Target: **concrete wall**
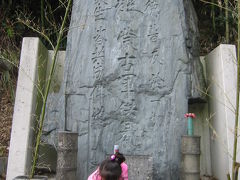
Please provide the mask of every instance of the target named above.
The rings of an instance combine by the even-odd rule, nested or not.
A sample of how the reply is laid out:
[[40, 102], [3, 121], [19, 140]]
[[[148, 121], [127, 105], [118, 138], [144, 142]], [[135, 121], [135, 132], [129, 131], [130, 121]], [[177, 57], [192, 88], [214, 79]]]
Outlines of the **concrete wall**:
[[[230, 172], [231, 175], [233, 144], [234, 115], [235, 108], [236, 86], [236, 53], [235, 46], [231, 45], [220, 45], [215, 49], [208, 55], [206, 57], [206, 67], [208, 82], [208, 87], [206, 92], [209, 94], [209, 120], [211, 132], [211, 151], [212, 171], [214, 176], [221, 180], [226, 180], [226, 174]], [[240, 157], [238, 154], [237, 160], [240, 161]]]
[[[35, 128], [36, 122], [39, 117], [41, 111], [42, 103], [42, 97], [39, 91], [43, 92], [46, 80], [46, 75], [48, 78], [49, 71], [51, 64], [51, 60], [53, 53], [52, 51], [48, 51], [43, 45], [38, 38], [24, 38], [23, 40], [21, 54], [17, 87], [13, 118], [10, 146], [8, 163], [7, 172], [7, 180], [11, 180], [16, 176], [29, 174], [31, 168], [33, 148], [32, 147], [34, 139]], [[52, 88], [49, 94], [52, 94], [59, 89], [60, 86], [58, 82], [61, 81], [63, 71], [61, 69], [65, 56], [65, 52], [59, 52], [58, 60], [57, 65], [57, 69], [53, 78]]]

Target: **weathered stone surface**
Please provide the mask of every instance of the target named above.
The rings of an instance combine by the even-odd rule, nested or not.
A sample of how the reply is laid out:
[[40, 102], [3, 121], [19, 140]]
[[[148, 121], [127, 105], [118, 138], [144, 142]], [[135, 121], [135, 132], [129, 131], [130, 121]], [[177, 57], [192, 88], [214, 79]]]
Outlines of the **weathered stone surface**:
[[[63, 116], [64, 118], [64, 112], [61, 108], [63, 104], [64, 96], [62, 90], [60, 93], [60, 88], [63, 81], [63, 77], [65, 60], [65, 51], [59, 51], [57, 56], [56, 67], [53, 77], [50, 90], [48, 95], [46, 111], [44, 123], [43, 136], [42, 140], [47, 143], [52, 145], [57, 146], [58, 142], [58, 131], [55, 130], [65, 130], [65, 122]], [[49, 51], [48, 56], [48, 62], [46, 76], [47, 78], [49, 75], [50, 69], [54, 52], [53, 51]]]
[[136, 176], [138, 180], [152, 180], [153, 172], [153, 158], [150, 156], [139, 156], [137, 155], [133, 156], [129, 155], [131, 156], [125, 156], [126, 158], [126, 162], [128, 166], [128, 179], [131, 180], [135, 180], [136, 178]]
[[200, 141], [201, 137], [199, 136], [192, 136], [184, 135], [186, 136], [182, 136], [181, 145], [181, 150], [182, 154], [200, 154]]
[[92, 1], [86, 0], [74, 0], [70, 30], [68, 36], [68, 43], [64, 76], [65, 80], [62, 86], [61, 92], [64, 96], [60, 99], [62, 106], [56, 108], [60, 122], [66, 122], [61, 127], [71, 131], [78, 131], [79, 135], [78, 156], [78, 176], [80, 180], [87, 179], [88, 176], [104, 158], [106, 154], [111, 154], [113, 145], [119, 144], [124, 154], [139, 155], [151, 155], [153, 159], [153, 179], [178, 179], [180, 175], [180, 136], [186, 133], [186, 124], [183, 115], [188, 110], [188, 98], [200, 98], [199, 93], [194, 90], [195, 86], [200, 87], [201, 82], [199, 72], [193, 68], [198, 63], [197, 52], [197, 32], [195, 16], [191, 1], [173, 0], [96, 0]]
[[78, 135], [77, 133], [65, 132], [67, 131], [63, 132], [59, 132], [58, 137], [58, 153], [57, 166], [57, 170], [56, 179], [59, 180], [76, 180], [78, 179], [76, 175], [77, 171], [77, 161], [78, 141]]

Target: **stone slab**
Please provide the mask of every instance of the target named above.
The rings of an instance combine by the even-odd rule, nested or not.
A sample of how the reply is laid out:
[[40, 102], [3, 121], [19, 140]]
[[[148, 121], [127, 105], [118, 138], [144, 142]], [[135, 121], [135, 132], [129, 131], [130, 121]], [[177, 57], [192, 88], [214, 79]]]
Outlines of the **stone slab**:
[[196, 19], [191, 1], [173, 0], [133, 1], [102, 1], [74, 0], [70, 30], [68, 36], [68, 41], [64, 71], [64, 82], [60, 91], [63, 99], [51, 114], [56, 113], [59, 118], [60, 126], [69, 131], [77, 131], [79, 135], [78, 177], [85, 180], [104, 158], [106, 154], [110, 154], [114, 144], [120, 144], [123, 154], [132, 154], [153, 155], [154, 179], [163, 178], [175, 179], [179, 177], [180, 159], [180, 136], [186, 133], [186, 123], [183, 115], [188, 111], [188, 98], [198, 98], [199, 94], [196, 90], [200, 85], [200, 67], [198, 53]]

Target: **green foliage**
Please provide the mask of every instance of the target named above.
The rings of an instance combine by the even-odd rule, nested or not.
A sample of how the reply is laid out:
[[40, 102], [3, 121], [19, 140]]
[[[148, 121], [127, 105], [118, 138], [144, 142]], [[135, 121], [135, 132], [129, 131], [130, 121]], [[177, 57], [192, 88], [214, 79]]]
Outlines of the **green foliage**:
[[[17, 69], [19, 62], [20, 50], [22, 38], [27, 36], [35, 37], [39, 37], [42, 41], [45, 46], [49, 49], [53, 49], [56, 44], [59, 31], [61, 24], [66, 8], [66, 4], [67, 0], [63, 1], [37, 0], [1, 0], [0, 3], [0, 65], [2, 60], [7, 64], [9, 69], [3, 71], [0, 66], [0, 84], [5, 91], [9, 91], [13, 101], [14, 97], [15, 82], [17, 77]], [[63, 37], [58, 48], [63, 49], [67, 48], [66, 47], [66, 42], [67, 30], [63, 32]], [[66, 27], [68, 27], [70, 22], [70, 12], [66, 20]], [[48, 42], [41, 34], [45, 34], [49, 38]], [[23, 22], [27, 24], [21, 23]], [[37, 30], [38, 32], [34, 31]]]
[[[17, 18], [16, 18], [19, 23], [24, 24], [29, 33], [40, 38], [43, 43], [48, 49], [52, 49], [56, 44], [58, 35], [62, 20], [63, 19], [66, 6], [67, 0], [61, 1], [56, 1], [42, 0], [37, 2], [38, 6], [33, 12], [31, 8], [27, 7], [28, 8], [19, 8], [17, 12]], [[66, 41], [67, 31], [64, 31], [63, 35], [63, 39], [60, 43], [60, 49], [66, 49]], [[66, 27], [68, 27], [70, 23], [70, 12], [66, 20]], [[49, 39], [50, 41], [54, 43], [53, 45], [49, 43], [49, 41], [44, 38], [41, 34], [45, 34]], [[34, 0], [33, 3], [35, 3]]]
[[[199, 25], [200, 33], [200, 40], [201, 48], [204, 52], [202, 53], [205, 54], [209, 52], [214, 48], [220, 43], [224, 43], [228, 42], [232, 44], [237, 44], [237, 21], [238, 23], [237, 14], [237, 1], [235, 0], [193, 0], [193, 3], [198, 16], [199, 21], [200, 21]], [[229, 6], [226, 6], [226, 2], [227, 4]], [[210, 17], [211, 19], [208, 18]]]
[[3, 90], [4, 88], [7, 92], [8, 90], [11, 96], [11, 100], [12, 104], [14, 102], [15, 90], [15, 86], [13, 80], [12, 82], [12, 78], [9, 72], [10, 71], [3, 71], [5, 72], [1, 72], [0, 75], [0, 80], [3, 87]]

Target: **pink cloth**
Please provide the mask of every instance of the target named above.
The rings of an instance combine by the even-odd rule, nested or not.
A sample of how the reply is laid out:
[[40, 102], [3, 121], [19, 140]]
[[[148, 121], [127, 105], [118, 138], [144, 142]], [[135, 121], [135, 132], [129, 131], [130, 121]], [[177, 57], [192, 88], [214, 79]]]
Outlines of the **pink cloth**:
[[[121, 165], [122, 171], [122, 172], [121, 176], [119, 180], [128, 180], [128, 168], [127, 164], [123, 162]], [[99, 174], [99, 167], [96, 171], [91, 174], [88, 178], [88, 180], [102, 180]]]

